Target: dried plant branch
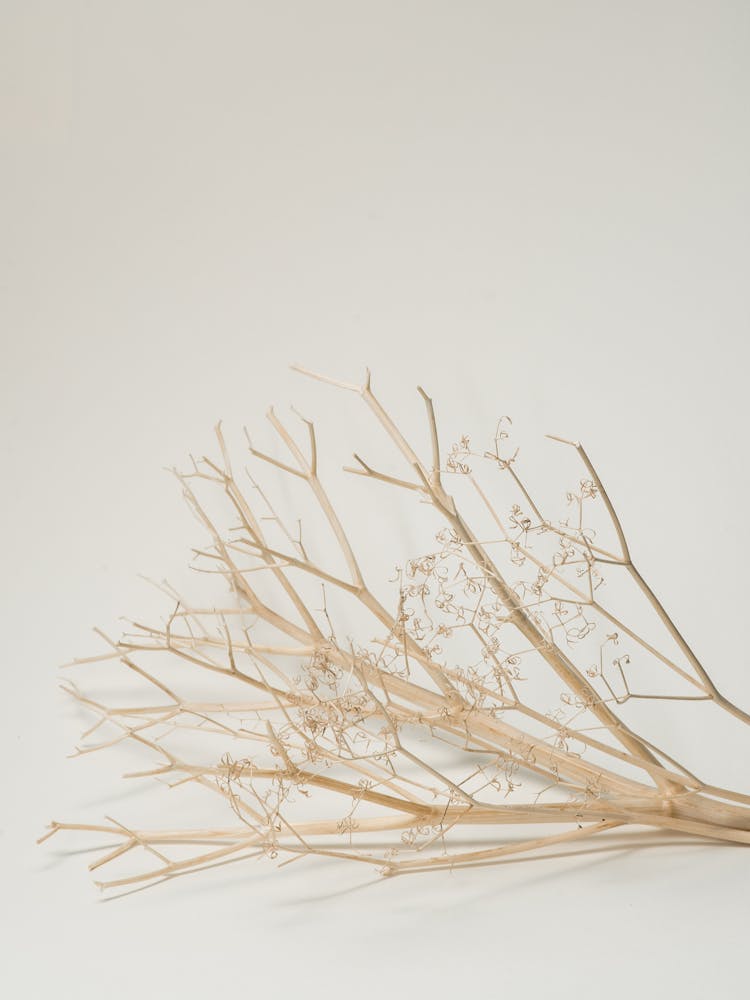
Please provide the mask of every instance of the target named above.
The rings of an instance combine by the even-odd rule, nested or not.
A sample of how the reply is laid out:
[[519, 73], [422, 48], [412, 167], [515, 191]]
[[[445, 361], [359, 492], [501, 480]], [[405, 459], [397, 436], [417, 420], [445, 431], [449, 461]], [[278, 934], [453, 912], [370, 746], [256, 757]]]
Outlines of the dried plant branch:
[[[304, 448], [272, 409], [267, 417], [285, 458], [248, 446], [251, 460], [305, 489], [333, 544], [325, 560], [318, 559], [280, 516], [253, 472], [241, 487], [220, 424], [216, 429], [219, 459], [204, 457], [176, 479], [210, 542], [195, 552], [199, 571], [221, 574], [233, 595], [215, 607], [192, 604], [165, 584], [161, 586], [174, 608], [162, 626], [132, 622], [118, 641], [99, 633], [107, 647], [100, 655], [73, 662], [80, 669], [117, 662], [153, 697], [109, 706], [68, 684], [64, 689], [95, 717], [76, 754], [132, 742], [157, 758], [158, 764], [130, 776], [150, 775], [175, 786], [207, 789], [236, 819], [236, 824], [141, 831], [109, 818], [105, 824], [53, 823], [43, 839], [60, 830], [106, 834], [116, 841], [90, 868], [127, 863], [134, 854], [149, 855], [147, 866], [100, 883], [110, 888], [140, 884], [250, 857], [331, 857], [357, 861], [391, 874], [488, 863], [618, 829], [644, 826], [739, 844], [750, 844], [750, 795], [705, 782], [659, 746], [658, 706], [704, 701], [748, 725], [750, 716], [722, 695], [635, 565], [620, 520], [590, 457], [579, 443], [552, 438], [574, 449], [586, 475], [566, 497], [572, 513], [560, 519], [547, 518], [518, 471], [518, 449], [509, 445], [509, 419], [500, 418], [492, 447], [474, 452], [467, 437], [442, 450], [433, 400], [423, 389], [430, 457], [422, 460], [373, 391], [369, 372], [360, 386], [297, 369], [310, 377], [359, 395], [399, 456], [404, 470], [379, 471], [358, 455], [349, 472], [420, 500], [420, 518], [436, 517], [434, 547], [398, 567], [390, 600], [384, 603], [366, 579], [354, 546], [319, 476], [319, 444], [313, 422], [300, 416], [307, 440]], [[658, 622], [663, 639], [646, 638], [628, 606], [616, 613], [601, 596], [606, 574], [625, 574]], [[232, 523], [222, 531], [200, 491], [222, 495]], [[206, 680], [205, 694], [182, 696], [179, 672]], [[511, 494], [504, 512], [490, 499], [487, 474]], [[588, 519], [596, 514], [613, 535], [616, 548], [602, 543]], [[471, 841], [471, 831], [491, 828], [498, 842], [487, 848]], [[212, 691], [211, 678], [237, 691], [225, 697]], [[524, 830], [521, 840], [501, 836], [507, 824]], [[534, 832], [540, 824], [560, 829], [542, 837]], [[344, 622], [355, 622], [359, 640], [350, 636]], [[226, 747], [211, 757], [217, 739]]]

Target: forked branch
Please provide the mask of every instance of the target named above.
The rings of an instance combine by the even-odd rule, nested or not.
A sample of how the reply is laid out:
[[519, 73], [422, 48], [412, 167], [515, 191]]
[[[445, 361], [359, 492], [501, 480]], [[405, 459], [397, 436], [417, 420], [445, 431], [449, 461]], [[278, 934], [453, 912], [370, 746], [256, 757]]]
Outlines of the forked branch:
[[[131, 743], [156, 758], [156, 766], [130, 773], [203, 789], [233, 820], [193, 828], [140, 830], [109, 818], [105, 824], [53, 823], [45, 837], [62, 830], [107, 834], [115, 842], [91, 867], [122, 866], [104, 886], [141, 884], [251, 857], [332, 857], [360, 862], [390, 875], [485, 863], [638, 826], [742, 844], [750, 844], [750, 795], [705, 782], [659, 744], [658, 707], [698, 701], [750, 725], [750, 716], [723, 696], [635, 565], [620, 520], [595, 467], [581, 444], [554, 437], [577, 451], [586, 476], [567, 495], [570, 515], [547, 517], [519, 472], [518, 449], [509, 444], [508, 418], [501, 418], [491, 447], [475, 450], [465, 435], [449, 449], [442, 446], [433, 399], [421, 388], [430, 443], [428, 458], [421, 458], [372, 389], [370, 374], [359, 386], [298, 369], [318, 380], [358, 394], [386, 436], [403, 467], [381, 471], [355, 453], [351, 473], [419, 499], [419, 517], [434, 517], [434, 547], [399, 564], [390, 601], [375, 596], [341, 518], [319, 476], [319, 443], [313, 422], [302, 417], [303, 446], [272, 409], [267, 416], [284, 458], [247, 444], [252, 462], [304, 490], [330, 538], [329, 559], [312, 558], [298, 518], [292, 532], [253, 471], [245, 482], [234, 469], [221, 427], [216, 428], [219, 457], [196, 460], [189, 472], [175, 474], [209, 541], [197, 551], [198, 570], [223, 575], [234, 597], [216, 605], [190, 602], [165, 585], [173, 610], [162, 625], [134, 623], [118, 641], [107, 637], [102, 654], [74, 663], [81, 669], [118, 664], [151, 696], [111, 705], [68, 684], [65, 690], [96, 717], [76, 753]], [[613, 610], [601, 596], [607, 574], [627, 574], [660, 624], [663, 641], [645, 637], [630, 612]], [[598, 516], [613, 534], [618, 552], [601, 543], [590, 519]], [[210, 510], [211, 493], [223, 498], [231, 522], [224, 527]], [[182, 694], [180, 676], [205, 680], [205, 693]], [[471, 844], [473, 830], [497, 832], [496, 846]], [[126, 868], [137, 854], [147, 857], [145, 867]], [[520, 839], [504, 835], [508, 826], [522, 830]], [[357, 639], [341, 623], [356, 621]], [[219, 681], [237, 693], [212, 690]]]

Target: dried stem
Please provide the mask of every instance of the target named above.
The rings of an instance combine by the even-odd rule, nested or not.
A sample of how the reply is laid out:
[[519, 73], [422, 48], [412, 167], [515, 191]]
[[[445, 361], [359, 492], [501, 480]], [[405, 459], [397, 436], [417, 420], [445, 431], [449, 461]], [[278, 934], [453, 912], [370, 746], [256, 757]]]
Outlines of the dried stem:
[[[272, 409], [267, 416], [284, 458], [248, 446], [255, 463], [304, 486], [328, 530], [333, 549], [325, 562], [310, 556], [299, 519], [295, 533], [287, 527], [253, 473], [245, 490], [233, 470], [221, 425], [216, 428], [219, 459], [205, 457], [176, 478], [210, 542], [196, 552], [199, 571], [222, 574], [235, 598], [219, 607], [192, 606], [168, 586], [161, 587], [176, 606], [163, 626], [134, 623], [118, 641], [102, 635], [108, 649], [72, 665], [119, 662], [154, 698], [111, 706], [67, 684], [65, 689], [97, 718], [76, 753], [133, 742], [158, 758], [158, 765], [136, 774], [207, 790], [235, 816], [235, 825], [139, 831], [112, 819], [105, 824], [52, 824], [49, 833], [72, 830], [111, 835], [116, 843], [90, 867], [124, 863], [138, 851], [151, 859], [146, 867], [99, 884], [110, 887], [141, 884], [244, 858], [325, 856], [358, 861], [392, 874], [488, 863], [625, 827], [644, 826], [741, 844], [750, 843], [750, 796], [704, 782], [658, 745], [635, 706], [703, 700], [748, 725], [750, 716], [722, 695], [634, 564], [620, 520], [593, 464], [580, 443], [554, 438], [576, 450], [586, 475], [566, 497], [573, 512], [560, 520], [547, 519], [517, 470], [518, 450], [508, 444], [510, 421], [501, 418], [492, 448], [474, 452], [467, 437], [442, 452], [433, 401], [421, 387], [430, 441], [430, 460], [422, 460], [373, 392], [369, 373], [361, 386], [298, 371], [359, 395], [406, 466], [404, 473], [380, 472], [355, 453], [354, 474], [394, 488], [430, 507], [438, 521], [435, 548], [399, 567], [390, 608], [374, 595], [345, 528], [319, 477], [318, 443], [313, 422], [301, 417], [307, 441], [303, 448]], [[646, 639], [623, 611], [616, 615], [600, 597], [605, 572], [627, 574], [664, 631], [664, 643]], [[181, 696], [179, 683], [162, 675], [177, 666], [209, 681], [221, 677], [238, 695]], [[469, 831], [511, 824], [533, 832], [488, 848], [465, 843]], [[223, 532], [198, 493], [209, 488], [225, 498], [233, 523]], [[510, 490], [512, 503], [501, 513], [479, 480], [489, 470]], [[598, 510], [613, 534], [619, 553], [601, 545], [586, 518]], [[362, 639], [339, 638], [341, 606], [353, 607]], [[198, 741], [194, 760], [176, 747], [186, 734]], [[219, 739], [227, 746], [218, 756], [200, 748]], [[538, 823], [561, 828], [547, 836], [532, 835]]]

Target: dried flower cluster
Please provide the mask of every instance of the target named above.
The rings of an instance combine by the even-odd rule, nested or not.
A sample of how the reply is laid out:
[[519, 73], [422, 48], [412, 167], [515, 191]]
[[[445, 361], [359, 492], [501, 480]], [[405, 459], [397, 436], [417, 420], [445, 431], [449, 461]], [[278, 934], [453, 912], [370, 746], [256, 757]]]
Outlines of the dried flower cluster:
[[[174, 607], [161, 626], [137, 624], [90, 662], [118, 662], [143, 691], [130, 704], [106, 705], [69, 684], [68, 690], [98, 718], [78, 752], [129, 741], [149, 751], [159, 763], [144, 773], [206, 789], [227, 806], [228, 826], [154, 830], [132, 829], [112, 820], [100, 825], [53, 823], [47, 836], [67, 828], [112, 834], [116, 843], [92, 867], [142, 854], [142, 863], [101, 885], [118, 886], [157, 880], [227, 861], [262, 855], [287, 861], [314, 855], [354, 860], [388, 874], [486, 863], [631, 825], [750, 844], [750, 796], [706, 784], [657, 746], [659, 719], [645, 711], [686, 701], [709, 701], [748, 725], [750, 717], [722, 696], [634, 564], [613, 506], [583, 447], [568, 441], [581, 461], [582, 476], [559, 521], [544, 516], [521, 478], [508, 418], [500, 419], [490, 448], [475, 450], [465, 436], [442, 459], [432, 400], [422, 391], [431, 443], [429, 459], [417, 454], [373, 393], [369, 376], [361, 387], [320, 379], [357, 393], [390, 438], [402, 467], [379, 472], [357, 456], [353, 472], [379, 488], [406, 491], [437, 524], [433, 547], [396, 570], [389, 601], [378, 600], [319, 477], [315, 429], [307, 420], [303, 447], [272, 411], [268, 418], [286, 454], [282, 459], [249, 447], [253, 461], [310, 492], [330, 538], [328, 560], [313, 559], [299, 525], [289, 528], [255, 478], [235, 476], [221, 429], [217, 428], [220, 459], [203, 458], [179, 476], [188, 502], [207, 532], [209, 544], [197, 552], [200, 567], [223, 576], [230, 588], [222, 607], [197, 607], [166, 586]], [[603, 597], [618, 573], [649, 608], [660, 636], [645, 638]], [[222, 531], [202, 496], [207, 489], [218, 493], [233, 522]], [[590, 519], [605, 516], [615, 544], [604, 549]], [[509, 495], [502, 510], [490, 500], [487, 475]], [[180, 679], [205, 680], [204, 695], [181, 693]], [[466, 838], [476, 829], [493, 836], [490, 846]], [[186, 734], [192, 736], [191, 756], [179, 748]], [[503, 837], [508, 823], [523, 836]]]

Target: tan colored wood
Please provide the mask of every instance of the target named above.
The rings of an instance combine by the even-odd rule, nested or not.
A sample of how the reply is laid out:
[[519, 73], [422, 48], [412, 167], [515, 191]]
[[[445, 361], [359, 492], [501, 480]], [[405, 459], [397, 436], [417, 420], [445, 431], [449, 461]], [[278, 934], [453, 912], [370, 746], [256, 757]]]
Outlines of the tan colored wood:
[[[434, 403], [421, 387], [431, 448], [428, 460], [420, 457], [373, 392], [369, 372], [362, 385], [347, 384], [299, 369], [308, 376], [358, 394], [388, 437], [405, 468], [381, 473], [356, 454], [352, 473], [426, 503], [444, 519], [448, 541], [400, 570], [393, 609], [378, 601], [320, 476], [314, 423], [304, 419], [305, 448], [272, 410], [268, 421], [287, 454], [283, 460], [249, 445], [251, 459], [305, 486], [328, 528], [343, 571], [310, 556], [301, 533], [284, 525], [254, 475], [247, 489], [233, 469], [220, 425], [216, 430], [219, 458], [197, 461], [190, 472], [176, 474], [188, 502], [210, 539], [196, 554], [204, 570], [221, 574], [237, 601], [197, 608], [166, 585], [161, 587], [175, 606], [165, 626], [134, 623], [119, 640], [103, 636], [108, 649], [75, 665], [115, 661], [155, 692], [151, 704], [107, 705], [69, 683], [65, 689], [98, 718], [76, 752], [86, 753], [128, 741], [153, 752], [159, 763], [132, 776], [156, 776], [173, 784], [192, 783], [218, 795], [237, 821], [230, 827], [134, 830], [113, 819], [103, 824], [53, 823], [42, 840], [62, 830], [112, 835], [116, 842], [91, 868], [123, 862], [139, 850], [152, 858], [146, 866], [99, 884], [112, 888], [140, 884], [250, 857], [332, 857], [366, 863], [389, 875], [488, 863], [617, 830], [651, 829], [742, 844], [750, 844], [750, 795], [704, 782], [625, 721], [622, 707], [638, 699], [708, 702], [747, 725], [750, 715], [723, 696], [635, 565], [620, 520], [592, 462], [580, 443], [553, 438], [576, 451], [588, 477], [573, 496], [578, 521], [553, 522], [542, 514], [516, 469], [516, 454], [495, 449], [474, 453], [464, 438], [443, 461]], [[603, 604], [597, 593], [602, 568], [628, 573], [683, 659], [682, 663]], [[236, 684], [243, 697], [182, 697], [177, 684], [163, 680], [155, 653], [210, 678], [220, 675]], [[169, 740], [178, 729], [224, 738], [232, 751], [249, 746], [249, 752], [208, 762], [182, 759]], [[685, 686], [681, 693], [631, 690], [628, 656], [615, 657], [605, 667], [604, 649], [622, 638], [654, 674]], [[487, 459], [506, 474], [520, 501], [509, 518], [498, 512], [468, 463]], [[353, 641], [337, 637], [327, 598], [336, 594], [356, 603], [378, 634]], [[567, 713], [546, 710], [527, 694], [519, 663], [533, 662], [556, 678]], [[488, 542], [473, 528], [448, 484], [458, 475], [472, 488], [499, 534]], [[601, 504], [614, 530], [619, 553], [596, 545], [582, 518], [588, 502]], [[464, 628], [479, 658], [469, 665], [441, 657], [435, 646]], [[228, 533], [220, 530], [199, 493], [199, 486], [221, 491], [236, 521]], [[604, 634], [597, 668], [578, 656], [576, 642], [597, 628]], [[560, 832], [508, 841], [503, 827], [559, 825]], [[514, 580], [497, 559], [498, 547], [517, 566], [533, 567], [536, 581]], [[467, 829], [497, 830], [497, 845], [466, 847]], [[509, 654], [497, 636], [509, 633], [522, 637], [527, 647]], [[533, 548], [535, 539], [556, 539], [557, 550], [550, 559]], [[464, 768], [445, 768], [438, 752], [448, 744]], [[321, 797], [320, 815], [313, 820], [295, 804]], [[520, 801], [521, 780], [541, 784], [536, 795]], [[322, 608], [308, 598], [310, 580], [322, 588]], [[187, 859], [168, 853], [176, 846], [195, 848]], [[465, 607], [447, 592], [464, 587]], [[415, 601], [432, 624], [418, 625]], [[110, 735], [91, 742], [102, 726]], [[570, 620], [586, 623], [568, 632]]]

